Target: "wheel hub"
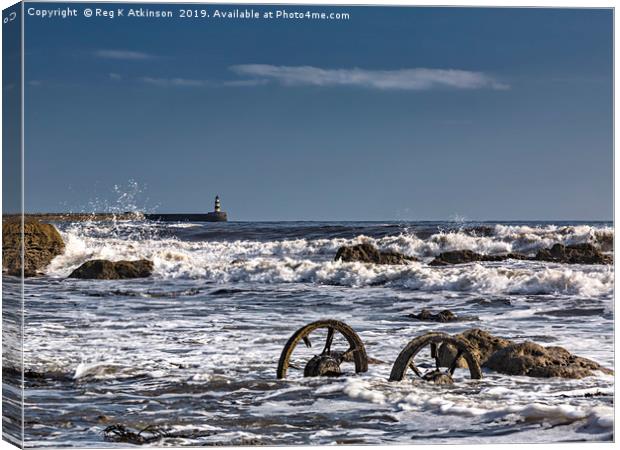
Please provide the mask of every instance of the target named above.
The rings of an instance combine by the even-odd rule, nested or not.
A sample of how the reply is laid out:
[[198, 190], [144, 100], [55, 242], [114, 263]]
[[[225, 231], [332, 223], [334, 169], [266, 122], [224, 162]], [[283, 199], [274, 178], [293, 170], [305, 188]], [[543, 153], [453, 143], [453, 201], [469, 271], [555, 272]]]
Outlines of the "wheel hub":
[[427, 373], [421, 377], [426, 381], [431, 382], [435, 384], [441, 385], [445, 385], [454, 384], [454, 380], [449, 373], [438, 370], [434, 370]]
[[304, 377], [327, 376], [338, 376], [341, 374], [339, 361], [329, 355], [315, 355], [306, 365], [304, 371]]

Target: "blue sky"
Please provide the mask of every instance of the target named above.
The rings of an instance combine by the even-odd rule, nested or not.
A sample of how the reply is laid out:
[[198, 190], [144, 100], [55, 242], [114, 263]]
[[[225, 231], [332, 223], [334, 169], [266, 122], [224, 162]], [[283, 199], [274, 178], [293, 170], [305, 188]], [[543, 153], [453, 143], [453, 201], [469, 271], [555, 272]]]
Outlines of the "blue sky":
[[[81, 16], [64, 20], [26, 17], [26, 93], [25, 97], [26, 209], [30, 211], [83, 210], [115, 202], [114, 185], [127, 186], [132, 179], [142, 187], [137, 205], [163, 212], [200, 212], [212, 209], [212, 197], [218, 192], [232, 220], [444, 220], [458, 216], [473, 220], [609, 220], [612, 216], [612, 10], [325, 7], [284, 7], [288, 9], [349, 12], [349, 21], [127, 19], [83, 18], [84, 5], [74, 4]], [[263, 12], [283, 8], [272, 6], [253, 9]]]

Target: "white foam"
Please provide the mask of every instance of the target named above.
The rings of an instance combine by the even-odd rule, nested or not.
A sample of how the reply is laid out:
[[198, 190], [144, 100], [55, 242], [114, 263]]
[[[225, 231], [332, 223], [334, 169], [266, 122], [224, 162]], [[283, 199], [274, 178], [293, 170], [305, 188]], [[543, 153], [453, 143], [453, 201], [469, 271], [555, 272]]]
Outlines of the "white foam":
[[385, 393], [375, 390], [369, 389], [366, 382], [358, 379], [348, 379], [342, 391], [351, 398], [366, 400], [378, 404], [383, 404], [386, 399]]
[[[146, 257], [157, 260], [163, 271], [173, 271], [193, 262], [197, 266], [216, 261], [228, 261], [260, 257], [286, 257], [298, 259], [316, 259], [317, 255], [331, 259], [340, 246], [368, 242], [382, 249], [396, 251], [409, 255], [421, 257], [432, 257], [444, 251], [466, 249], [486, 254], [497, 254], [511, 252], [529, 252], [558, 243], [571, 244], [582, 242], [597, 242], [601, 236], [613, 237], [613, 229], [608, 227], [579, 226], [567, 227], [548, 226], [540, 227], [495, 225], [491, 236], [478, 236], [464, 231], [438, 232], [424, 241], [411, 232], [377, 239], [362, 235], [352, 239], [296, 239], [265, 241], [244, 240], [187, 242], [172, 238], [159, 237], [160, 226], [141, 222], [121, 222], [110, 224], [86, 222], [75, 224], [61, 231], [66, 247], [65, 253], [54, 259], [49, 268], [49, 274], [63, 276], [78, 265], [88, 259], [100, 258], [113, 260]], [[166, 227], [194, 227], [200, 225], [191, 224], [171, 224]]]
[[490, 391], [483, 391], [480, 395], [469, 398], [463, 395], [440, 393], [430, 394], [420, 390], [399, 399], [394, 399], [400, 408], [406, 411], [431, 411], [438, 414], [466, 417], [480, 417], [487, 421], [512, 417], [514, 421], [518, 418], [533, 421], [545, 421], [560, 423], [565, 421], [586, 419], [600, 427], [613, 427], [613, 409], [602, 406], [593, 407], [572, 405], [567, 403], [550, 405], [536, 401], [524, 404], [509, 404], [517, 400], [507, 391], [495, 389], [489, 398], [486, 394]]
[[81, 379], [87, 377], [100, 378], [104, 378], [117, 373], [120, 367], [116, 364], [103, 361], [97, 361], [95, 362], [89, 362], [91, 363], [84, 362], [80, 363], [76, 368], [73, 377], [75, 379]]
[[[134, 224], [128, 224], [122, 232], [77, 226], [62, 232], [66, 245], [65, 253], [55, 258], [48, 268], [48, 274], [55, 277], [66, 277], [79, 265], [89, 259], [148, 259], [154, 262], [154, 276], [161, 278], [203, 278], [220, 283], [246, 281], [269, 283], [317, 283], [358, 287], [379, 284], [424, 291], [473, 291], [516, 294], [563, 293], [590, 296], [611, 294], [613, 289], [613, 269], [607, 266], [570, 266], [520, 262], [512, 265], [474, 264], [440, 268], [430, 267], [423, 263], [392, 266], [335, 262], [331, 259], [340, 245], [366, 241], [370, 238], [361, 236], [353, 240], [336, 239], [268, 241], [217, 241], [187, 242], [172, 238], [160, 238]], [[383, 248], [402, 251], [408, 254], [432, 254], [451, 248], [472, 248], [490, 253], [514, 250], [514, 244], [495, 240], [491, 237], [470, 236], [460, 232], [435, 234], [427, 241], [422, 241], [413, 236], [403, 235], [373, 240]], [[514, 238], [515, 234], [530, 243], [537, 240], [549, 244], [547, 235], [584, 239], [597, 231], [591, 227], [572, 227], [570, 232], [556, 228], [507, 227], [499, 225], [495, 228], [499, 235]]]

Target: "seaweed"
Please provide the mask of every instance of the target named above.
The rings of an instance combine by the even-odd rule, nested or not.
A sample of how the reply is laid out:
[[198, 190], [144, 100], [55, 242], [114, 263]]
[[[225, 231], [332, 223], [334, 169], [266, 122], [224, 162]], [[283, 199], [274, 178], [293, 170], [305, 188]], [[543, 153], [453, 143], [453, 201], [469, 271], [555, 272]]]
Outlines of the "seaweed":
[[110, 442], [125, 443], [140, 445], [154, 442], [170, 435], [169, 431], [165, 429], [150, 425], [138, 431], [132, 430], [121, 424], [114, 424], [105, 428], [102, 433], [105, 440]]
[[121, 424], [115, 424], [107, 427], [102, 432], [104, 440], [110, 442], [140, 445], [149, 444], [165, 438], [173, 438], [196, 439], [202, 437], [210, 436], [216, 433], [212, 431], [198, 430], [183, 430], [173, 431], [168, 427], [151, 425], [139, 430], [133, 430]]

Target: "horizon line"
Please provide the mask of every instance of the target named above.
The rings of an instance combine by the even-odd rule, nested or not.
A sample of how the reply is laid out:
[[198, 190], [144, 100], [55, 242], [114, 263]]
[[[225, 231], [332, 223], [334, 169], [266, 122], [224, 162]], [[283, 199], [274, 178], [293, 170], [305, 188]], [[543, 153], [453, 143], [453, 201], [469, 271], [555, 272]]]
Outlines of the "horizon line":
[[[491, 223], [510, 222], [610, 222], [614, 222], [614, 218], [608, 219], [595, 219], [591, 218], [585, 219], [534, 219], [530, 218], [518, 219], [470, 219], [458, 220], [442, 218], [444, 219], [398, 219], [394, 218], [388, 219], [279, 219], [276, 218], [272, 219], [258, 219], [228, 220], [227, 223], [258, 222], [371, 222], [375, 223], [386, 222], [437, 222], [460, 223], [466, 223], [487, 222]], [[26, 216], [86, 216], [90, 215], [97, 216], [108, 216], [138, 215], [142, 214], [147, 215], [194, 215], [207, 214], [203, 212], [186, 212], [182, 213], [164, 212], [137, 212], [133, 211], [113, 212], [98, 211], [98, 212], [17, 212], [13, 213], [9, 212], [3, 212], [2, 216], [17, 216], [21, 215]]]

